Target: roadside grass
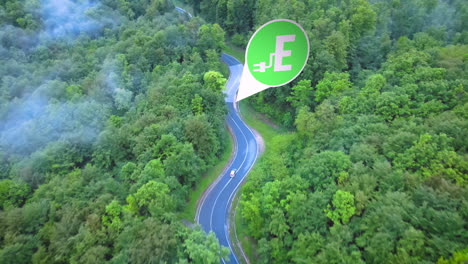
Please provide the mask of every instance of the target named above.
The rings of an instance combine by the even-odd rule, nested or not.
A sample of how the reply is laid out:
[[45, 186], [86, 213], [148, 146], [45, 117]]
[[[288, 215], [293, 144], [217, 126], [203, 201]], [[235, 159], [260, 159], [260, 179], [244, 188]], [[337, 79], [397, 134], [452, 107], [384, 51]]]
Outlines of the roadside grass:
[[[265, 155], [272, 143], [273, 138], [281, 134], [286, 132], [286, 130], [281, 128], [277, 128], [272, 126], [266, 122], [266, 118], [261, 114], [257, 112], [244, 100], [239, 103], [240, 112], [244, 120], [247, 124], [258, 132], [262, 137], [264, 141], [265, 149], [265, 153], [262, 155]], [[240, 243], [248, 259], [254, 261], [257, 257], [256, 249], [257, 247], [257, 243], [254, 239], [250, 237], [247, 228], [247, 224], [243, 220], [240, 212], [242, 207], [239, 204], [239, 208], [235, 211], [235, 229]], [[242, 194], [245, 185], [242, 185], [238, 193], [238, 197]], [[254, 166], [254, 169], [257, 163], [262, 161], [258, 161]]]
[[234, 46], [234, 45], [228, 42], [225, 42], [225, 47], [223, 51], [228, 54], [234, 57], [238, 60], [243, 64], [245, 63], [245, 50], [242, 49]]
[[230, 159], [233, 146], [233, 139], [226, 128], [226, 139], [225, 141], [226, 147], [218, 162], [205, 173], [195, 188], [190, 190], [189, 197], [189, 201], [184, 211], [179, 214], [180, 219], [185, 219], [193, 222], [196, 214], [198, 200], [200, 199], [204, 192], [209, 186], [223, 171]]
[[[224, 152], [216, 165], [209, 169], [202, 177], [198, 185], [189, 192], [189, 201], [184, 211], [179, 214], [180, 219], [185, 219], [190, 221], [194, 221], [196, 213], [198, 201], [209, 186], [223, 171], [230, 159], [234, 143], [232, 137], [226, 129], [227, 136], [225, 141], [226, 147]], [[264, 141], [265, 151], [266, 152], [274, 137], [284, 132], [284, 129], [274, 127], [265, 122], [265, 117], [256, 111], [244, 100], [239, 103], [240, 112], [245, 122], [259, 133], [262, 137]], [[249, 236], [246, 225], [241, 216], [240, 210], [233, 209], [233, 214], [235, 219], [234, 223], [236, 232], [240, 243], [249, 260], [256, 260], [256, 252], [257, 242]], [[222, 51], [234, 57], [243, 64], [245, 64], [245, 50], [241, 49], [226, 41], [224, 50]], [[174, 4], [184, 9], [193, 14], [193, 9], [181, 0], [174, 0]], [[243, 184], [233, 200], [237, 205], [243, 190], [244, 186]], [[229, 69], [227, 65], [223, 64], [222, 72], [227, 78], [229, 75]], [[235, 246], [235, 250], [239, 253], [239, 248]], [[243, 259], [238, 259], [243, 263]]]
[[[238, 239], [245, 254], [251, 263], [255, 263], [254, 259], [258, 259], [256, 251], [257, 245], [257, 241], [250, 237], [248, 233], [247, 226], [243, 219], [241, 215], [241, 207], [239, 202], [238, 206], [234, 212], [235, 226], [235, 230], [237, 234], [237, 239]], [[243, 184], [239, 190], [236, 198], [239, 200], [243, 191], [244, 186]], [[238, 252], [237, 256], [241, 255], [237, 246], [235, 251]], [[243, 260], [239, 262], [245, 263]]]
[[266, 122], [267, 118], [263, 115], [255, 111], [252, 106], [251, 106], [244, 100], [239, 103], [240, 111], [243, 118], [248, 125], [253, 128], [259, 133], [260, 133], [265, 143], [265, 148], [267, 149], [269, 143], [271, 143], [272, 139], [276, 136], [283, 133], [287, 132], [287, 130], [279, 127], [278, 128], [274, 127]]
[[[229, 222], [231, 232], [229, 233], [231, 241], [235, 242], [231, 245], [235, 255], [236, 255], [239, 262], [243, 264], [248, 264], [242, 256], [241, 258], [242, 253], [239, 246], [241, 246], [245, 254], [250, 261], [256, 259], [255, 250], [256, 246], [256, 242], [252, 240], [245, 234], [241, 235], [243, 236], [238, 238], [239, 232], [238, 228], [241, 228], [241, 232], [245, 233], [247, 228], [242, 220], [241, 215], [239, 211], [239, 203], [241, 192], [243, 184], [240, 189], [236, 194], [232, 202], [232, 207], [229, 213], [229, 218], [235, 220]], [[238, 243], [235, 241], [240, 241]]]

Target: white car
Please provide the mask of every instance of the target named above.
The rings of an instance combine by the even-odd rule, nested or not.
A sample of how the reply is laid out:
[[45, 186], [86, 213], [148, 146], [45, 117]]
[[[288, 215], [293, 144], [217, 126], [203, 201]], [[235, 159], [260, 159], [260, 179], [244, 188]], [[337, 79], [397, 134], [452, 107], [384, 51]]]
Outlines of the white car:
[[229, 175], [231, 178], [235, 176], [236, 172], [235, 168], [233, 171], [232, 169]]

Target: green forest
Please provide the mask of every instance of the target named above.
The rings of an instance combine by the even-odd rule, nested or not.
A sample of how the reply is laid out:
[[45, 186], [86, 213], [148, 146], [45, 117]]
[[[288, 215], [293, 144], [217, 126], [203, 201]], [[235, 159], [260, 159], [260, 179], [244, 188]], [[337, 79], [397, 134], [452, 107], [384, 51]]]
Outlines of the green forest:
[[251, 263], [427, 263], [450, 264], [468, 262], [468, 96], [468, 6], [465, 0], [189, 0], [177, 2], [193, 11], [193, 18], [176, 11], [174, 2], [167, 0], [0, 0], [0, 259], [0, 263], [216, 263], [230, 251], [220, 246], [216, 237], [181, 221], [180, 213], [186, 209], [190, 193], [207, 170], [217, 163], [225, 149], [228, 135], [224, 123], [227, 112], [222, 91], [229, 71], [219, 58], [227, 43], [243, 50], [256, 29], [269, 20], [280, 18], [291, 19], [302, 25], [310, 40], [310, 56], [303, 73], [291, 84], [266, 90], [247, 99], [247, 103], [288, 131], [274, 138], [270, 148], [251, 171], [242, 191], [239, 209], [255, 250]]
[[218, 25], [208, 24], [199, 18], [189, 19], [174, 10], [174, 5], [168, 1], [73, 1], [69, 0], [19, 1], [2, 0], [0, 12], [1, 29], [0, 36], [1, 65], [0, 112], [0, 263], [219, 263], [220, 256], [226, 254], [226, 249], [221, 249], [214, 234], [207, 235], [200, 229], [187, 228], [176, 215], [185, 208], [188, 192], [215, 161], [225, 147], [224, 121], [226, 110], [222, 93], [225, 79], [221, 72], [226, 72], [219, 59], [225, 33]]
[[291, 131], [274, 138], [270, 149], [249, 176], [242, 195], [241, 214], [256, 245], [257, 263], [464, 263], [468, 260], [468, 163], [467, 146], [468, 124], [467, 120], [468, 54], [468, 6], [466, 1], [408, 0], [404, 1], [360, 0], [290, 0], [259, 0], [255, 1], [207, 0], [193, 3], [194, 9], [209, 21], [221, 24], [234, 44], [244, 46], [255, 29], [273, 18], [292, 19], [302, 25], [310, 37], [311, 53], [305, 71], [290, 85], [269, 89], [248, 99], [250, 105]]

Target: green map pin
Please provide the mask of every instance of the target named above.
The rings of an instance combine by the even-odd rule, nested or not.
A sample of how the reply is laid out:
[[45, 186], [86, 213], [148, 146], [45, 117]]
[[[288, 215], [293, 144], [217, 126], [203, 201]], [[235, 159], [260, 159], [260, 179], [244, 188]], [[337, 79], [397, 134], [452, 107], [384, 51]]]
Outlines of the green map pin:
[[292, 81], [300, 74], [307, 63], [309, 52], [309, 40], [304, 30], [300, 25], [293, 21], [285, 19], [276, 19], [268, 22], [260, 27], [252, 36], [247, 46], [245, 58], [246, 62], [241, 79], [236, 102], [270, 87], [275, 87], [284, 85]]

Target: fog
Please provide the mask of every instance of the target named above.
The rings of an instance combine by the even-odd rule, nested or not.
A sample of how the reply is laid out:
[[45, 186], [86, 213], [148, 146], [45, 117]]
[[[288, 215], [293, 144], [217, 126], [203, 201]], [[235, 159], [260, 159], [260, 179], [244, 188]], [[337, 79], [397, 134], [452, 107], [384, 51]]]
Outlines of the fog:
[[96, 32], [104, 26], [99, 22], [90, 17], [87, 13], [91, 13], [97, 6], [97, 2], [85, 1], [74, 2], [70, 0], [42, 0], [40, 13], [44, 24], [44, 31], [40, 33], [51, 38], [59, 38], [69, 36], [76, 36], [82, 33], [91, 33]]
[[65, 84], [55, 81], [50, 81], [35, 90], [33, 94], [21, 99], [16, 99], [11, 103], [7, 113], [0, 127], [0, 148], [10, 153], [21, 154], [29, 154], [44, 147], [49, 143], [53, 141], [65, 141], [74, 144], [90, 144], [95, 140], [108, 117], [110, 112], [110, 107], [106, 105], [89, 98], [83, 97], [67, 102], [61, 102], [47, 96], [50, 89], [59, 89]]
[[[73, 65], [73, 61], [69, 59], [56, 61], [51, 64], [39, 62], [35, 63], [36, 68], [32, 68], [28, 61], [28, 55], [37, 52], [37, 48], [45, 49], [51, 52], [49, 46], [58, 41], [70, 46], [79, 36], [87, 36], [91, 38], [99, 37], [103, 32], [105, 28], [114, 28], [119, 25], [122, 18], [119, 14], [103, 5], [98, 1], [46, 0], [41, 0], [37, 2], [27, 0], [24, 7], [35, 16], [40, 18], [41, 26], [37, 31], [33, 32], [9, 25], [3, 25], [0, 29], [0, 58], [10, 63], [1, 66], [2, 82], [0, 93], [0, 150], [12, 154], [28, 155], [47, 146], [52, 141], [64, 141], [74, 144], [92, 144], [99, 134], [110, 114], [111, 106], [110, 101], [104, 102], [86, 95], [67, 98], [66, 87], [74, 82], [66, 79], [66, 73]], [[121, 102], [122, 107], [127, 107], [132, 97], [131, 92], [121, 89], [112, 74], [113, 69], [103, 69], [101, 73], [108, 76], [104, 78], [110, 80], [95, 89], [104, 89], [103, 94], [107, 94]], [[13, 98], [3, 101], [1, 97], [2, 93], [12, 93]]]

